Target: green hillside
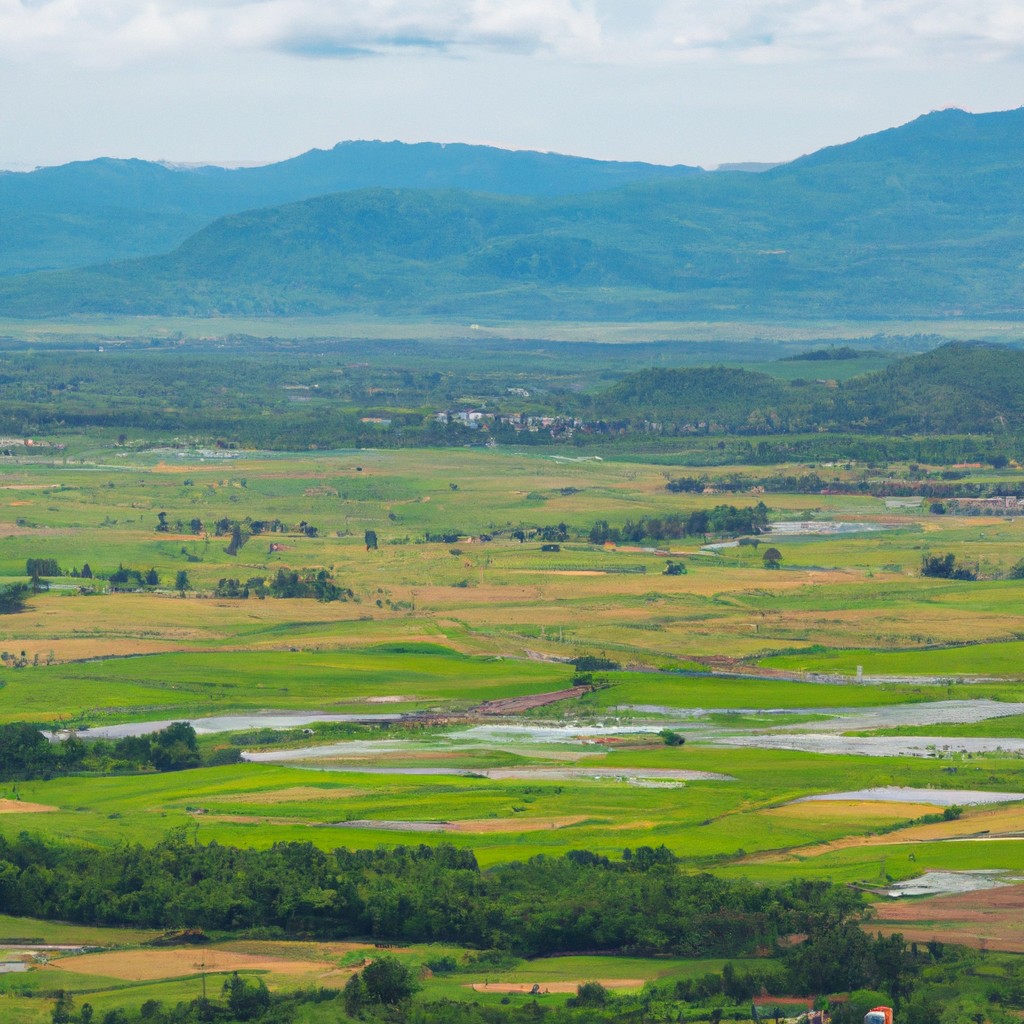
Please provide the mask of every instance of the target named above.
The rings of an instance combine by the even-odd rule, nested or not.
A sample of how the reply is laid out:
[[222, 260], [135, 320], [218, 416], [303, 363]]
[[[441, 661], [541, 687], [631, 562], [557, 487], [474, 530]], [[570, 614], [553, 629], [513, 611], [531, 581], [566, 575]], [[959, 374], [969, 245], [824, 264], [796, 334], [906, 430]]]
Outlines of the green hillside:
[[596, 160], [550, 153], [508, 151], [482, 146], [360, 141], [341, 143], [329, 150], [313, 150], [283, 162], [252, 168], [179, 167], [139, 160], [100, 159], [39, 169], [29, 173], [0, 172], [0, 275], [82, 266], [97, 262], [167, 252], [217, 217], [341, 191], [372, 187], [403, 188], [460, 188], [498, 194], [547, 195], [585, 193], [657, 178], [674, 178], [699, 173], [699, 168]]
[[[1014, 431], [1024, 428], [1024, 351], [991, 345], [951, 343], [925, 354], [899, 360], [880, 370], [841, 382], [799, 378], [789, 381], [736, 368], [649, 369], [630, 375], [594, 399], [594, 410], [604, 418], [659, 422], [670, 429], [698, 432], [797, 432], [823, 429], [883, 433], [945, 433]], [[828, 363], [818, 362], [812, 372], [828, 372]]]
[[191, 237], [170, 255], [59, 273], [8, 279], [0, 288], [0, 311], [12, 315], [59, 315], [78, 312], [299, 314], [356, 311], [561, 318], [864, 317], [1018, 316], [1024, 309], [1019, 283], [1024, 251], [1024, 218], [1018, 188], [1024, 166], [1020, 143], [1024, 109], [999, 115], [933, 114], [903, 127], [760, 174], [704, 174], [568, 198], [498, 196], [452, 191], [377, 189], [341, 193], [222, 218]]

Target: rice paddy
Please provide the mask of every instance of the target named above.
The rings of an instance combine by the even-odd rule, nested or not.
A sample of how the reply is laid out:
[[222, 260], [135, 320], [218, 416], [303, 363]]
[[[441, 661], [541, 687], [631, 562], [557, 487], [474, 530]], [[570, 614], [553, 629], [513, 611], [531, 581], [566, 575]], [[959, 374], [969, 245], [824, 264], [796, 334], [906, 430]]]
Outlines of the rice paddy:
[[[1024, 714], [1024, 581], [1003, 579], [1024, 546], [1024, 520], [941, 517], [860, 495], [766, 495], [775, 520], [850, 521], [871, 530], [774, 536], [783, 568], [768, 570], [755, 546], [701, 550], [701, 538], [618, 548], [587, 543], [590, 524], [760, 499], [741, 495], [667, 493], [665, 479], [688, 469], [626, 461], [573, 462], [523, 450], [370, 451], [206, 459], [191, 451], [113, 450], [83, 443], [66, 456], [6, 466], [0, 496], [0, 578], [23, 582], [28, 558], [54, 558], [66, 572], [89, 564], [93, 577], [57, 576], [17, 614], [0, 617], [0, 722], [27, 721], [94, 737], [196, 720], [204, 754], [239, 752], [243, 762], [176, 773], [57, 778], [0, 785], [0, 834], [32, 833], [104, 845], [142, 841], [182, 826], [201, 841], [261, 847], [292, 839], [325, 848], [444, 842], [474, 850], [482, 866], [581, 848], [616, 858], [626, 847], [666, 845], [685, 868], [760, 879], [825, 878], [877, 888], [933, 870], [1024, 870]], [[106, 952], [55, 960], [44, 972], [77, 991], [109, 985], [139, 1001], [193, 991], [201, 955], [208, 971], [261, 970], [272, 986], [345, 984], [359, 950], [273, 949], [267, 948]], [[692, 970], [684, 963], [566, 958], [501, 975], [431, 981], [454, 999], [544, 986], [553, 996], [594, 977], [623, 988]], [[879, 915], [879, 926], [1024, 950], [1008, 897], [995, 897], [982, 928], [961, 903], [932, 901], [919, 918]], [[213, 596], [221, 579], [271, 578], [280, 570], [324, 569], [353, 593], [346, 601]], [[211, 526], [223, 517], [283, 521], [285, 533], [254, 535], [233, 555]], [[969, 583], [920, 577], [921, 556], [947, 550], [991, 578]], [[158, 572], [158, 587], [117, 594], [104, 579], [120, 565]], [[87, 939], [87, 930], [0, 920], [0, 929]], [[570, 536], [550, 552], [528, 530], [560, 523]], [[39, 1017], [0, 994], [3, 1020], [35, 1022]], [[577, 670], [570, 662], [585, 655], [620, 667]], [[1009, 795], [999, 806], [974, 806], [974, 793]], [[683, 562], [685, 575], [664, 575], [668, 560]], [[125, 1005], [95, 991], [93, 1005]], [[380, 546], [368, 551], [364, 531], [375, 530]]]

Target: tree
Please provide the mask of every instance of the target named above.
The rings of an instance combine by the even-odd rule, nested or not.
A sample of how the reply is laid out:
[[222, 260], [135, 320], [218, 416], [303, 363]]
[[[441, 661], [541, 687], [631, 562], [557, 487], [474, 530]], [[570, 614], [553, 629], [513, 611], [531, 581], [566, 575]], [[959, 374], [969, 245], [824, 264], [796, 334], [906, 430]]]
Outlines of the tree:
[[1008, 574], [1008, 579], [1024, 579], [1024, 559], [1020, 559], [1011, 569]]
[[51, 1019], [54, 1024], [70, 1024], [73, 1019], [74, 1006], [71, 994], [65, 991], [61, 991], [58, 995], [56, 1003], [53, 1010]]
[[155, 529], [155, 532], [169, 532], [169, 526], [166, 521], [167, 517], [167, 513], [162, 511], [157, 514], [158, 524]]
[[343, 1001], [346, 1014], [351, 1017], [356, 1017], [369, 1000], [366, 987], [360, 974], [355, 972], [350, 978], [343, 989]]
[[270, 1006], [270, 995], [262, 979], [242, 979], [236, 971], [224, 984], [224, 989], [228, 995], [228, 1008], [233, 1017], [241, 1022], [262, 1017]]
[[154, 735], [151, 759], [154, 766], [160, 771], [173, 771], [200, 766], [201, 758], [198, 749], [195, 730], [189, 722], [176, 722]]
[[576, 1007], [600, 1007], [607, 1004], [609, 997], [608, 990], [599, 982], [591, 981], [580, 984], [577, 988], [576, 996], [568, 1000], [568, 1005]]
[[774, 547], [770, 547], [762, 555], [763, 562], [765, 569], [778, 569], [783, 556], [779, 550]]
[[159, 576], [155, 568], [151, 568], [144, 576], [146, 586], [159, 586]]
[[378, 549], [378, 538], [376, 532], [371, 529], [367, 529], [364, 534], [364, 540], [367, 551]]
[[189, 580], [187, 571], [183, 570], [179, 570], [176, 575], [174, 588], [180, 592], [193, 589]]
[[224, 550], [230, 556], [235, 556], [244, 543], [241, 526], [237, 522], [231, 525], [231, 538], [228, 545]]
[[403, 962], [393, 955], [385, 954], [374, 959], [363, 970], [363, 981], [370, 1001], [391, 1005], [397, 1003], [410, 996], [416, 988], [411, 972]]
[[81, 570], [80, 577], [84, 579], [93, 579], [93, 573], [89, 564], [88, 563], [84, 563]]
[[0, 614], [12, 614], [24, 610], [29, 589], [28, 584], [14, 584], [0, 589]]
[[49, 743], [42, 733], [29, 723], [11, 723], [0, 725], [0, 780], [11, 780], [47, 777], [58, 767], [58, 748]]

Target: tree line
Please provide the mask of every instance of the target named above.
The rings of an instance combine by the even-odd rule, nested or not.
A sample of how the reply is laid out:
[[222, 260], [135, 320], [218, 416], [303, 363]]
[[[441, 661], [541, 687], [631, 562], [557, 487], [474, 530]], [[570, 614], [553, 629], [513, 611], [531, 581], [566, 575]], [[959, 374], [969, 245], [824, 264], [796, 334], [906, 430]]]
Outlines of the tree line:
[[[201, 766], [202, 762], [195, 731], [188, 722], [175, 722], [163, 729], [145, 735], [124, 737], [116, 740], [83, 740], [72, 731], [66, 738], [50, 741], [39, 728], [28, 723], [0, 724], [0, 781], [23, 781], [84, 772], [175, 771]], [[218, 752], [211, 763], [222, 763], [225, 759], [238, 760], [237, 751], [226, 754]]]
[[583, 851], [556, 858], [540, 856], [480, 872], [472, 852], [447, 845], [352, 851], [343, 848], [325, 852], [308, 843], [279, 843], [264, 851], [197, 843], [186, 830], [177, 830], [152, 847], [125, 844], [109, 850], [45, 841], [24, 833], [13, 839], [0, 838], [0, 901], [7, 913], [88, 923], [172, 929], [185, 928], [338, 939], [360, 936], [389, 941], [446, 942], [531, 956], [586, 950], [695, 957], [740, 955], [774, 943], [779, 936], [795, 933], [816, 935], [864, 913], [861, 897], [848, 890], [815, 881], [762, 885], [682, 872], [669, 852], [643, 848], [616, 862]]
[[647, 540], [677, 539], [690, 536], [703, 537], [709, 534], [732, 536], [744, 534], [760, 534], [768, 527], [769, 509], [762, 501], [755, 505], [743, 508], [722, 504], [709, 510], [697, 509], [687, 514], [673, 513], [658, 517], [644, 516], [637, 520], [627, 519], [621, 527], [611, 527], [606, 520], [598, 520], [591, 528], [587, 538], [594, 544], [613, 543], [635, 543]]

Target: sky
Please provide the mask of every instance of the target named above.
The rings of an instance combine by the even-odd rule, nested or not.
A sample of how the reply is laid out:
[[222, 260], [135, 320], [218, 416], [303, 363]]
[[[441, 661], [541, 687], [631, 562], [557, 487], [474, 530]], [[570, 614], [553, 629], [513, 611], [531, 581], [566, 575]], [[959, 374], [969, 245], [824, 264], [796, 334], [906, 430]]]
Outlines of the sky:
[[0, 167], [21, 169], [105, 156], [186, 162], [267, 163], [350, 139], [464, 142], [616, 159], [713, 166], [726, 162], [786, 160], [951, 106], [978, 112], [1024, 106], [1024, 2], [1020, 0], [0, 0]]

